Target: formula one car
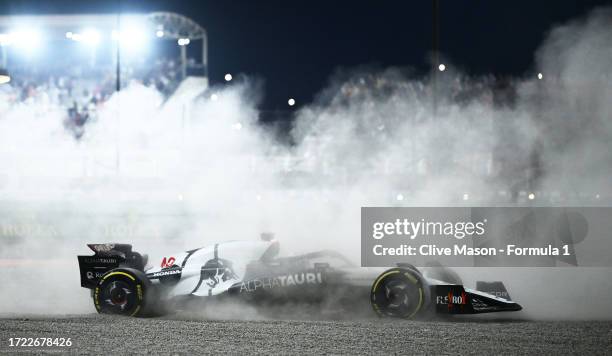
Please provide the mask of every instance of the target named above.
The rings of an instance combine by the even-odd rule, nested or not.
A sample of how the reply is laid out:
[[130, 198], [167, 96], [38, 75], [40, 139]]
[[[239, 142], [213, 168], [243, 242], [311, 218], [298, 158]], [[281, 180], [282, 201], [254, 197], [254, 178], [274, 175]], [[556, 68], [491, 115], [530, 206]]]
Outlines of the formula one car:
[[379, 316], [411, 319], [434, 313], [451, 314], [470, 314], [522, 310], [521, 306], [513, 302], [501, 282], [477, 282], [477, 290], [465, 288], [456, 273], [440, 266], [424, 269], [430, 273], [423, 273], [414, 266], [403, 264], [385, 271], [354, 266], [341, 254], [331, 251], [321, 251], [292, 257], [278, 257], [279, 243], [273, 240], [239, 241], [219, 243], [212, 246], [158, 257], [152, 267], [147, 264], [148, 258], [134, 251], [130, 244], [93, 244], [87, 245], [96, 253], [92, 256], [78, 256], [82, 287], [91, 289], [94, 304], [97, 312], [133, 316], [155, 315], [195, 298], [206, 302], [221, 298], [238, 298], [244, 301], [266, 305], [307, 303], [312, 305], [331, 299], [343, 304], [349, 300], [368, 301]]

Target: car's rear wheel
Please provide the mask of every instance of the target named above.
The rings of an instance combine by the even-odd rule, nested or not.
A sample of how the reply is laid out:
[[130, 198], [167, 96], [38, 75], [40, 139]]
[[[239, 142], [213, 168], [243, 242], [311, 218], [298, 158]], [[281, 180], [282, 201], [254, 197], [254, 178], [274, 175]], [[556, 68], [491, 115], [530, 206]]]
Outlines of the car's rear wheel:
[[379, 316], [409, 319], [416, 317], [428, 307], [429, 303], [429, 288], [420, 273], [416, 270], [404, 268], [393, 268], [384, 272], [374, 281], [370, 295], [372, 307]]
[[93, 298], [96, 309], [98, 313], [131, 316], [144, 316], [147, 312], [147, 303], [151, 303], [146, 297], [150, 295], [151, 283], [142, 272], [128, 268], [119, 268], [107, 272], [100, 280], [93, 293]]

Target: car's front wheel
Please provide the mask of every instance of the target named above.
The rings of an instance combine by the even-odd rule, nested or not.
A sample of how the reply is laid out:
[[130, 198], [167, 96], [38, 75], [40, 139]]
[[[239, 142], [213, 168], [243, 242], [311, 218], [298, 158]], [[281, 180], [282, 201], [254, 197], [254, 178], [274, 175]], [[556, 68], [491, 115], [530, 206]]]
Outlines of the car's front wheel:
[[430, 295], [429, 288], [421, 274], [416, 269], [401, 268], [393, 268], [384, 272], [374, 281], [371, 292], [371, 304], [375, 311], [379, 316], [394, 317], [409, 319], [416, 317], [428, 307]]

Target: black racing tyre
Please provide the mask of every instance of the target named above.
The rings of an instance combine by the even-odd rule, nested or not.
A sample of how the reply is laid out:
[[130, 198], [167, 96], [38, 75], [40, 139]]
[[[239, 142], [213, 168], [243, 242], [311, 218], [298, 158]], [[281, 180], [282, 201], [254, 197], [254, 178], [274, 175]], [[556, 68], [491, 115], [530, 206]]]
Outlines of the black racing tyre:
[[97, 312], [103, 314], [112, 314], [128, 316], [144, 316], [148, 314], [148, 304], [153, 304], [152, 297], [152, 289], [151, 284], [145, 274], [140, 271], [129, 268], [117, 268], [106, 273], [100, 280], [93, 292], [93, 299]]
[[410, 319], [417, 317], [429, 306], [430, 296], [429, 287], [420, 273], [416, 270], [398, 267], [386, 271], [376, 278], [372, 286], [370, 295], [371, 299], [371, 304], [374, 310], [379, 316], [386, 317], [392, 317]]

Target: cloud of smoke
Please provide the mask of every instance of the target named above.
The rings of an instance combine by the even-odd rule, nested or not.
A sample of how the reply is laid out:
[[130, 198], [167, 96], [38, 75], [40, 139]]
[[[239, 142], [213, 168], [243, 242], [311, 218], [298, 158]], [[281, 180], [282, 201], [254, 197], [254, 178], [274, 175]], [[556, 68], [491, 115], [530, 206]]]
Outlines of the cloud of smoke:
[[[258, 238], [259, 232], [274, 231], [287, 253], [326, 248], [338, 249], [356, 260], [359, 255], [359, 207], [369, 205], [439, 205], [509, 203], [526, 199], [525, 192], [536, 192], [536, 196], [563, 203], [610, 197], [609, 179], [612, 167], [611, 73], [612, 31], [608, 25], [612, 17], [610, 9], [599, 9], [583, 19], [553, 29], [537, 53], [537, 71], [544, 73], [541, 81], [535, 75], [504, 81], [492, 77], [472, 78], [450, 70], [420, 79], [398, 69], [358, 70], [338, 73], [315, 102], [297, 111], [291, 133], [293, 144], [283, 144], [257, 123], [259, 84], [246, 81], [188, 100], [178, 94], [165, 101], [159, 92], [136, 83], [113, 97], [99, 110], [97, 120], [87, 126], [85, 135], [77, 142], [61, 125], [66, 111], [49, 103], [42, 95], [28, 102], [8, 104], [8, 93], [0, 93], [0, 154], [3, 164], [0, 168], [1, 224], [0, 258], [21, 261], [0, 278], [1, 285], [20, 292], [21, 298], [1, 296], [0, 313], [21, 312], [26, 304], [29, 312], [80, 312], [92, 309], [86, 290], [79, 289], [76, 254], [86, 253], [85, 243], [111, 241], [132, 243], [136, 250], [149, 253], [187, 249], [223, 240]], [[610, 284], [597, 284], [602, 273], [587, 271], [573, 272], [593, 281], [584, 288], [609, 294]], [[540, 272], [550, 286], [567, 287], [563, 271]], [[510, 293], [528, 273], [514, 272]], [[50, 268], [35, 263], [41, 258], [61, 261]], [[199, 84], [184, 84], [193, 91]]]
[[[543, 86], [540, 91], [542, 103], [539, 109], [538, 125], [541, 131], [549, 133], [542, 144], [549, 172], [543, 184], [565, 190], [588, 189], [610, 195], [609, 179], [612, 168], [612, 152], [610, 144], [612, 136], [612, 106], [609, 99], [612, 92], [612, 40], [609, 24], [612, 17], [612, 9], [606, 8], [593, 11], [588, 17], [576, 20], [552, 30], [544, 44], [537, 52], [537, 61], [540, 71], [550, 73], [550, 83]], [[528, 93], [535, 88], [526, 86], [522, 88]]]

